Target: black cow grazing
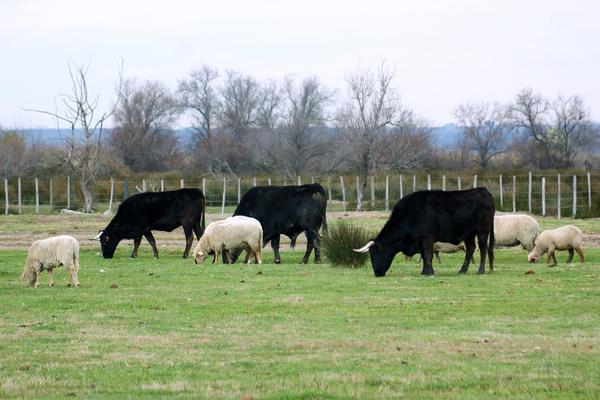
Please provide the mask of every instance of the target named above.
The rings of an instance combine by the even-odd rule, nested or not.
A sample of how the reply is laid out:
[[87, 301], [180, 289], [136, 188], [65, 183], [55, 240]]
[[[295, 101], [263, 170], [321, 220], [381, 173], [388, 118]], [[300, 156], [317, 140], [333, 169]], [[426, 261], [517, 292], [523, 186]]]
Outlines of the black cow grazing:
[[375, 276], [379, 277], [384, 276], [390, 267], [394, 257], [399, 251], [410, 257], [420, 252], [423, 262], [422, 275], [435, 275], [432, 263], [434, 242], [446, 242], [457, 244], [464, 240], [466, 249], [464, 262], [459, 272], [466, 273], [475, 249], [475, 237], [477, 237], [481, 256], [479, 274], [485, 273], [485, 264], [486, 250], [489, 257], [490, 271], [493, 271], [494, 223], [495, 204], [492, 196], [485, 187], [459, 191], [422, 191], [413, 193], [398, 201], [393, 210], [390, 217], [377, 237], [362, 248], [354, 251], [361, 252], [369, 251]]
[[[315, 263], [321, 263], [319, 230], [322, 225], [325, 232], [327, 230], [326, 213], [327, 199], [323, 187], [318, 183], [299, 186], [260, 186], [252, 188], [244, 194], [233, 215], [241, 215], [255, 218], [261, 223], [263, 230], [263, 246], [270, 241], [275, 255], [275, 263], [281, 263], [279, 251], [280, 235], [285, 235], [289, 237], [294, 245], [296, 237], [304, 231], [307, 238], [307, 248], [302, 262], [307, 263], [313, 248], [315, 252]], [[239, 250], [232, 254], [234, 262], [239, 255]]]
[[153, 250], [154, 257], [158, 259], [158, 251], [151, 230], [171, 231], [182, 225], [186, 238], [186, 246], [182, 257], [187, 259], [193, 240], [193, 231], [198, 239], [203, 234], [205, 225], [205, 199], [201, 190], [192, 188], [161, 192], [147, 192], [134, 195], [126, 199], [121, 203], [115, 216], [108, 225], [96, 238], [100, 240], [103, 258], [112, 258], [118, 244], [122, 239], [134, 239], [134, 247], [131, 257], [135, 259], [143, 235], [148, 240]]

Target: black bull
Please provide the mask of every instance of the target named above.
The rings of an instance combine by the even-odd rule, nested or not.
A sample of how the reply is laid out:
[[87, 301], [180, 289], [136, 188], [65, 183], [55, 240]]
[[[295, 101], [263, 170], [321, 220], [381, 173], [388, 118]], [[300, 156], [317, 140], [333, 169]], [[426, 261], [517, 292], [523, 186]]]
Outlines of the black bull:
[[[314, 247], [315, 254], [315, 263], [321, 262], [319, 229], [323, 226], [324, 231], [327, 231], [326, 211], [327, 199], [323, 187], [319, 184], [308, 184], [299, 186], [260, 186], [252, 188], [244, 194], [233, 215], [241, 215], [255, 218], [260, 222], [263, 229], [263, 244], [266, 245], [270, 241], [273, 249], [276, 263], [281, 263], [279, 251], [280, 235], [286, 235], [291, 239], [293, 247], [297, 236], [304, 231], [307, 238], [307, 249], [302, 261], [306, 264]], [[241, 250], [233, 250], [231, 255], [234, 262], [240, 254]], [[223, 261], [227, 260], [223, 255]]]
[[390, 267], [394, 257], [399, 251], [410, 257], [417, 253], [421, 255], [423, 263], [422, 275], [435, 275], [432, 263], [434, 242], [445, 242], [457, 244], [464, 240], [466, 249], [464, 262], [459, 272], [466, 273], [475, 249], [475, 238], [477, 238], [481, 256], [478, 274], [485, 274], [485, 259], [487, 251], [491, 271], [493, 271], [494, 249], [494, 219], [495, 207], [493, 197], [485, 187], [461, 191], [422, 191], [413, 193], [398, 201], [393, 210], [390, 217], [377, 237], [362, 248], [354, 251], [363, 252], [369, 251], [375, 276], [384, 276]]
[[201, 190], [191, 188], [161, 192], [147, 192], [134, 195], [124, 200], [120, 205], [116, 214], [108, 225], [97, 237], [100, 241], [102, 252], [104, 258], [112, 258], [118, 244], [122, 239], [134, 239], [134, 247], [131, 257], [135, 259], [143, 235], [147, 239], [153, 250], [154, 257], [158, 259], [158, 251], [151, 230], [171, 231], [182, 225], [186, 239], [186, 245], [183, 255], [184, 259], [188, 256], [193, 240], [193, 232], [199, 240], [204, 231], [205, 221], [205, 199]]

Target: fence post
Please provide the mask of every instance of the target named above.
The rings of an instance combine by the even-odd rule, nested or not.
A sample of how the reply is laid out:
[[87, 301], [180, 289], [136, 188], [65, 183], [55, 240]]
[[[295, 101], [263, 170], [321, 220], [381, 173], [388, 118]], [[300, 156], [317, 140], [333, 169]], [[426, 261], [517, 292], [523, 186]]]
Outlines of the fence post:
[[532, 211], [532, 174], [533, 173], [529, 172], [528, 177], [528, 212], [531, 213]]
[[345, 213], [346, 209], [346, 195], [344, 181], [343, 176], [340, 176], [340, 180], [342, 193], [342, 198], [343, 210]]
[[476, 188], [477, 186], [477, 180], [478, 176], [476, 175], [474, 175], [473, 180], [473, 188]]
[[162, 193], [164, 190], [164, 180], [165, 179], [161, 178], [160, 183], [160, 189]]
[[416, 192], [416, 175], [413, 175], [413, 192]]
[[36, 176], [35, 181], [35, 210], [36, 214], [39, 214], [39, 180]]
[[71, 198], [70, 181], [70, 176], [67, 176], [67, 209], [70, 209], [71, 207]]
[[374, 210], [375, 207], [375, 187], [374, 176], [371, 176], [370, 182], [371, 184], [371, 205]]
[[590, 172], [587, 172], [587, 178], [588, 196], [588, 207], [591, 211], [592, 206], [592, 202], [591, 183], [591, 177]]
[[311, 183], [314, 184], [315, 182], [315, 178], [313, 175], [311, 178]]
[[513, 213], [516, 212], [516, 176], [513, 175], [512, 180], [512, 203]]
[[328, 176], [327, 178], [328, 196], [328, 200], [331, 200], [332, 198], [331, 178], [331, 176]]
[[561, 217], [561, 178], [560, 174], [561, 173], [557, 174], [557, 218], [560, 219]]
[[500, 173], [499, 178], [499, 193], [500, 203], [500, 207], [503, 208], [503, 183], [502, 176]]
[[241, 178], [238, 178], [237, 187], [237, 198], [238, 196], [237, 203], [239, 204], [241, 200]]
[[272, 182], [270, 176], [268, 179], [268, 185], [271, 186]]
[[429, 173], [427, 176], [427, 190], [431, 190], [431, 176]]
[[147, 190], [147, 183], [145, 179], [145, 177], [142, 181], [142, 192], [146, 192]]
[[[112, 177], [110, 177], [111, 185], [110, 197], [109, 202], [109, 209], [108, 207], [109, 213], [112, 213], [112, 209], [114, 194], [114, 178]], [[162, 190], [162, 178], [161, 180], [161, 192]]]
[[5, 200], [5, 215], [8, 215], [9, 213], [9, 202], [8, 183], [8, 179], [6, 178], [4, 178], [4, 182]]
[[257, 186], [257, 182], [256, 177], [253, 177], [253, 187], [256, 187]]
[[360, 199], [359, 177], [357, 175], [356, 177], [356, 184], [357, 202], [357, 211], [359, 210], [359, 206], [362, 206]]
[[461, 179], [460, 175], [457, 179], [457, 184], [458, 190], [459, 190], [463, 189], [461, 187]]
[[442, 175], [442, 190], [445, 191], [446, 189], [446, 175]]
[[542, 177], [542, 189], [541, 187], [542, 193], [542, 216], [545, 217], [546, 215], [545, 193], [545, 191], [546, 178]]
[[223, 177], [223, 190], [222, 201], [222, 205], [221, 214], [224, 215], [226, 198], [226, 177]]
[[182, 190], [185, 186], [185, 184], [184, 179], [180, 179], [180, 188], [182, 188]]
[[128, 179], [126, 178], [125, 177], [123, 185], [124, 187], [124, 193], [123, 200], [127, 199], [128, 197]]
[[202, 181], [202, 191], [206, 199], [206, 178], [203, 178]]
[[301, 176], [299, 175], [297, 179], [297, 182], [298, 186], [301, 186], [302, 184]]
[[[22, 193], [21, 182], [21, 178], [18, 178], [18, 213], [21, 214], [22, 212]], [[49, 192], [52, 193], [52, 191]], [[52, 182], [51, 180], [50, 182]]]
[[287, 184], [287, 180], [285, 177], [283, 181], [283, 186], [286, 186]]
[[386, 175], [385, 182], [385, 211], [389, 211], [389, 177], [390, 176]]
[[575, 175], [573, 175], [573, 196], [572, 213], [572, 217], [575, 218], [576, 217], [577, 199], [577, 176]]
[[399, 179], [400, 195], [400, 199], [404, 198], [403, 197], [403, 176], [401, 175], [399, 175]]
[[53, 205], [53, 178], [50, 178], [49, 181], [49, 198], [50, 208], [52, 211]]

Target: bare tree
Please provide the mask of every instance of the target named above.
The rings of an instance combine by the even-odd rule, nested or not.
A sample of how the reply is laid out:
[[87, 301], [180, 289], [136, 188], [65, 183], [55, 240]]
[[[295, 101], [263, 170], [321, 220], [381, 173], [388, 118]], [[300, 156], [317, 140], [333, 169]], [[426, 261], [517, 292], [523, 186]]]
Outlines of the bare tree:
[[339, 111], [337, 118], [339, 126], [346, 134], [351, 151], [348, 157], [352, 168], [358, 171], [362, 183], [358, 189], [357, 204], [357, 210], [363, 210], [363, 194], [366, 187], [368, 174], [380, 167], [385, 158], [383, 142], [386, 132], [399, 119], [400, 104], [398, 96], [393, 84], [395, 76], [395, 71], [382, 64], [376, 72], [358, 69], [349, 75], [346, 80], [348, 92], [348, 98]]
[[[119, 103], [119, 97], [110, 110], [99, 114], [99, 96], [91, 97], [87, 80], [88, 66], [78, 65], [73, 62], [69, 62], [68, 67], [71, 83], [71, 94], [62, 97], [62, 104], [64, 108], [62, 112], [56, 111], [52, 112], [43, 110], [30, 109], [26, 111], [33, 111], [49, 115], [54, 118], [58, 128], [63, 124], [68, 125], [69, 132], [64, 138], [66, 146], [66, 153], [64, 157], [64, 163], [71, 172], [78, 180], [84, 196], [84, 211], [88, 213], [93, 212], [93, 190], [99, 168], [99, 161], [105, 124], [113, 114]], [[121, 93], [122, 75], [122, 67], [119, 73], [118, 93]]]
[[541, 168], [563, 168], [573, 166], [575, 158], [578, 152], [587, 146], [594, 145], [598, 139], [598, 133], [593, 127], [589, 119], [589, 114], [585, 107], [582, 99], [578, 96], [573, 96], [566, 98], [560, 96], [552, 103], [530, 89], [524, 89], [517, 96], [512, 111], [515, 124], [531, 140], [533, 148], [530, 154], [535, 157], [534, 162]]
[[0, 126], [0, 176], [6, 177], [17, 176], [23, 173], [26, 169], [27, 151], [27, 145], [24, 137], [15, 131], [3, 130]]
[[461, 131], [461, 143], [465, 151], [475, 153], [480, 169], [486, 169], [490, 161], [495, 157], [509, 151], [511, 147], [510, 140], [511, 133], [513, 129], [510, 119], [510, 109], [499, 104], [477, 103], [466, 103], [458, 106], [455, 111], [454, 114]]
[[434, 149], [431, 140], [431, 130], [428, 123], [424, 119], [417, 117], [413, 111], [409, 109], [403, 109], [398, 112], [398, 117], [394, 125], [384, 137], [382, 151], [386, 156], [384, 163], [385, 166], [395, 170], [398, 173], [403, 170], [413, 170], [421, 168], [433, 157]]
[[122, 101], [115, 111], [114, 116], [116, 127], [110, 132], [109, 141], [113, 149], [127, 167], [136, 172], [147, 171], [160, 171], [175, 166], [181, 157], [177, 138], [174, 134], [172, 127], [179, 113], [175, 99], [162, 83], [149, 81], [140, 86], [136, 85], [135, 80], [126, 80], [123, 85], [121, 97]]

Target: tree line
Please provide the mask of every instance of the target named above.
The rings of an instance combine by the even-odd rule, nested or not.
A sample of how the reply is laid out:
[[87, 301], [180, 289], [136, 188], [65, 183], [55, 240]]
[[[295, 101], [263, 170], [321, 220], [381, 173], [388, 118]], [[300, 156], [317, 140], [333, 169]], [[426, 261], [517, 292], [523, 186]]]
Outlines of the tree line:
[[[368, 176], [376, 171], [387, 170], [396, 172], [423, 169], [507, 168], [562, 169], [585, 163], [587, 167], [595, 167], [597, 161], [592, 151], [598, 143], [599, 133], [582, 98], [576, 95], [549, 99], [529, 88], [521, 90], [510, 104], [480, 102], [459, 104], [454, 111], [455, 123], [459, 130], [458, 144], [447, 149], [434, 142], [431, 123], [401, 101], [395, 68], [385, 63], [374, 69], [357, 67], [345, 77], [345, 86], [339, 89], [329, 88], [315, 76], [300, 78], [291, 75], [279, 80], [262, 81], [240, 71], [220, 71], [208, 65], [192, 71], [172, 90], [160, 81], [139, 81], [134, 78], [125, 79], [120, 69], [114, 97], [101, 113], [100, 100], [87, 86], [88, 66], [69, 63], [71, 82], [70, 94], [61, 98], [62, 108], [53, 111], [30, 110], [46, 114], [62, 128], [62, 144], [52, 146], [28, 142], [18, 130], [0, 129], [0, 173], [8, 177], [34, 172], [40, 175], [67, 171], [76, 177], [86, 198], [86, 209], [92, 209], [92, 187], [97, 176], [107, 174], [164, 173], [170, 171], [186, 174], [221, 176], [268, 172], [290, 177], [308, 173], [352, 172], [357, 174], [366, 186]], [[175, 131], [180, 121], [190, 121], [191, 140], [182, 143]]]

